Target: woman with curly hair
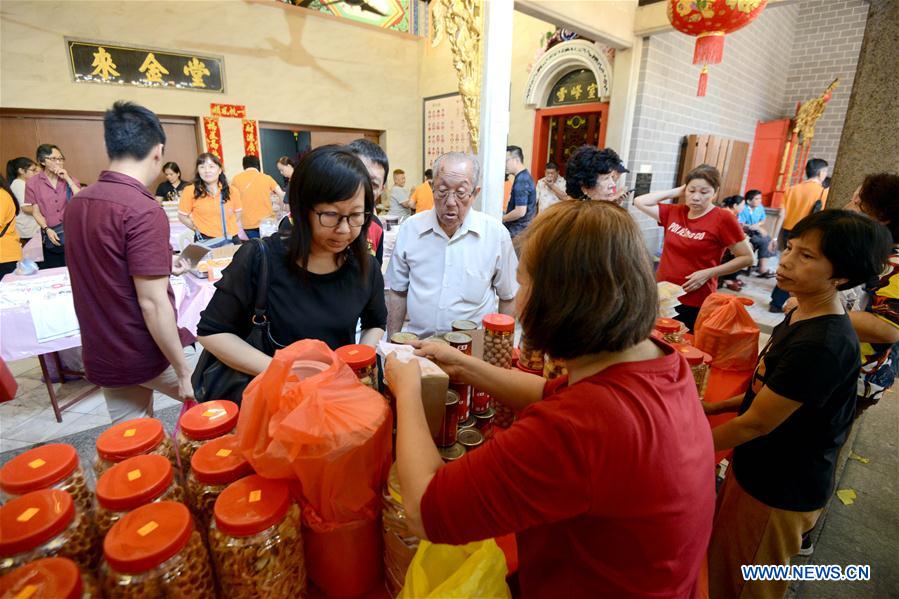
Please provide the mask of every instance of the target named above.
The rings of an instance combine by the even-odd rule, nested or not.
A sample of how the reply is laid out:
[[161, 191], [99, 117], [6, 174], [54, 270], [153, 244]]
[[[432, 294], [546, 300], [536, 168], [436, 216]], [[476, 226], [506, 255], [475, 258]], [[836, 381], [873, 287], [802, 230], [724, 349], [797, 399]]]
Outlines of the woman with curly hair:
[[620, 205], [629, 192], [618, 193], [617, 189], [617, 179], [620, 173], [626, 171], [617, 153], [608, 148], [601, 150], [593, 146], [585, 145], [574, 152], [566, 165], [566, 192], [572, 199], [585, 200], [612, 201]]

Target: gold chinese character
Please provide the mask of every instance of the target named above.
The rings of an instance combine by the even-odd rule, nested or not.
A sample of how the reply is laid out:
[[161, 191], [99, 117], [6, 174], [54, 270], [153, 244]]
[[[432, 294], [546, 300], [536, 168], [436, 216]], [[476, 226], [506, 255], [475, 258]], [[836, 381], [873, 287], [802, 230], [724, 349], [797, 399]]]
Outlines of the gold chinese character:
[[574, 99], [579, 100], [583, 92], [581, 84], [577, 84], [571, 88], [571, 94]]
[[567, 88], [563, 87], [558, 90], [556, 94], [556, 98], [558, 102], [564, 102], [566, 98], [567, 90], [568, 92]]
[[117, 77], [121, 75], [116, 70], [116, 66], [111, 55], [102, 47], [98, 47], [98, 51], [93, 54], [94, 59], [91, 66], [97, 67], [90, 73], [93, 75], [98, 75], [105, 81], [109, 79], [111, 75]]
[[206, 87], [206, 83], [202, 80], [204, 76], [209, 76], [210, 72], [204, 63], [195, 57], [193, 57], [183, 69], [184, 74], [191, 76], [192, 79], [191, 84], [195, 87]]
[[216, 104], [212, 104], [211, 107], [210, 113], [214, 116], [220, 116], [221, 114], [221, 109], [220, 105]]
[[146, 79], [151, 82], [163, 83], [162, 75], [168, 75], [169, 71], [157, 60], [154, 54], [150, 51], [139, 69], [139, 72], [146, 73]]
[[596, 97], [597, 89], [597, 85], [596, 83], [592, 83], [587, 86], [588, 95], [588, 99], [595, 99]]

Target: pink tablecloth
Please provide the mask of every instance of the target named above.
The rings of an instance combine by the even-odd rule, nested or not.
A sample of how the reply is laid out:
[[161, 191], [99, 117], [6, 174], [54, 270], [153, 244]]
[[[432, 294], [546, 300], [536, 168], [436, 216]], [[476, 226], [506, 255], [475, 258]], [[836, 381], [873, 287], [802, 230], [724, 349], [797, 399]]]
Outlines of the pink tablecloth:
[[[79, 334], [42, 343], [38, 341], [29, 306], [25, 304], [0, 309], [0, 357], [7, 361], [13, 361], [81, 346], [81, 338]], [[208, 303], [214, 292], [214, 285], [205, 279], [199, 279], [189, 274], [172, 280], [178, 314], [178, 326], [187, 329], [195, 335], [201, 312]], [[21, 280], [35, 280], [65, 273], [67, 268], [41, 270], [37, 274], [27, 277], [8, 275], [0, 282], [0, 287], [8, 281]]]

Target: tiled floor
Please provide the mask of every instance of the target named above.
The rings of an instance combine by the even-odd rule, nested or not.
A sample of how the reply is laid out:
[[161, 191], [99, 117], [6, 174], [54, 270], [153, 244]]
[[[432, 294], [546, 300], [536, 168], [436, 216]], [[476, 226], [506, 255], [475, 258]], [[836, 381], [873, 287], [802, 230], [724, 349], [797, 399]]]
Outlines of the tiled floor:
[[[37, 358], [10, 363], [9, 366], [19, 386], [16, 398], [0, 405], [0, 453], [47, 441], [111, 423], [101, 391], [97, 390], [73, 406], [63, 411], [63, 423], [56, 422], [46, 388], [41, 379], [41, 371]], [[79, 380], [55, 386], [60, 406], [92, 387], [85, 380]], [[174, 405], [179, 405], [177, 401], [156, 393], [153, 408], [157, 410]]]

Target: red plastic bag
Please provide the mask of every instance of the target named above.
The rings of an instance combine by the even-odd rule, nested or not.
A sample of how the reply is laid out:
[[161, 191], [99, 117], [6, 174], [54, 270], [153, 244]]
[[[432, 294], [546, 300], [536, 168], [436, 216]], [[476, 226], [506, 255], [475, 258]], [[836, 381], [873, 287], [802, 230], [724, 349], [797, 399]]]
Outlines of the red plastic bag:
[[706, 299], [701, 308], [695, 326], [694, 346], [712, 356], [711, 366], [722, 370], [737, 371], [754, 370], [759, 352], [759, 329], [746, 309], [746, 305], [752, 305], [752, 299], [720, 293], [713, 293]]
[[276, 352], [270, 366], [250, 383], [244, 392], [237, 431], [240, 449], [258, 474], [270, 478], [294, 478], [300, 481], [305, 522], [332, 525], [376, 518], [380, 512], [380, 492], [390, 468], [392, 419], [388, 404], [380, 394], [360, 383], [353, 371], [322, 341], [302, 340]]

